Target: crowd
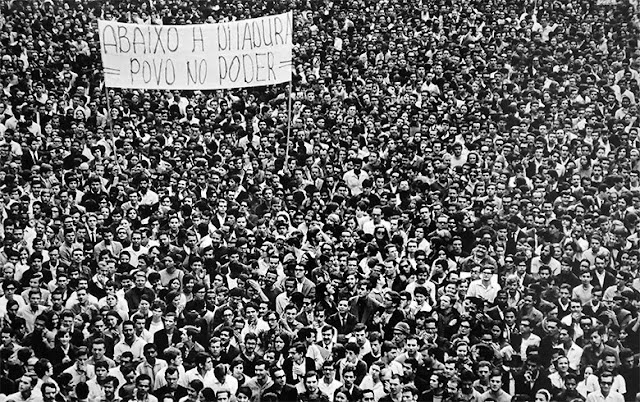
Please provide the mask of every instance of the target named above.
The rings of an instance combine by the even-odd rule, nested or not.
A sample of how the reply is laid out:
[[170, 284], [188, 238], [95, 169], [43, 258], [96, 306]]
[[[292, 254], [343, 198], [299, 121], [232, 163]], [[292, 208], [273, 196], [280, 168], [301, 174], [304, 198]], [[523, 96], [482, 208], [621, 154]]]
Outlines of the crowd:
[[[208, 402], [212, 401], [433, 402], [607, 402], [640, 401], [640, 274], [640, 113], [640, 61], [638, 5], [628, 0], [348, 0], [232, 1], [5, 0], [0, 3], [0, 402]], [[294, 70], [291, 84], [238, 90], [196, 91], [122, 90], [104, 87], [96, 20], [170, 25], [221, 22], [284, 12], [294, 10]]]

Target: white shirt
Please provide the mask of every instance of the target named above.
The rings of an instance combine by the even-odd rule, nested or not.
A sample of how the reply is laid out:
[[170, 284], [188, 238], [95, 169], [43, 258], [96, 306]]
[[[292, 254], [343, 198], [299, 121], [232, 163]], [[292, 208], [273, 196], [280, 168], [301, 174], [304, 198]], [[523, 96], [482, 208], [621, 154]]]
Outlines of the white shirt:
[[253, 333], [258, 336], [265, 332], [269, 330], [269, 325], [262, 319], [258, 318], [255, 324], [250, 324], [246, 322], [244, 327], [242, 330], [240, 336], [243, 340], [248, 333]]
[[[1, 298], [0, 296], [0, 316], [4, 316], [7, 311], [7, 304], [8, 300], [6, 296], [2, 296]], [[18, 304], [19, 309], [23, 308], [26, 304], [22, 297], [18, 294], [14, 294], [13, 298]]]
[[578, 370], [583, 352], [583, 349], [574, 342], [572, 344], [569, 348], [565, 353], [569, 361], [569, 367], [574, 370]]
[[[239, 386], [237, 379], [230, 375], [226, 375], [225, 378], [224, 384], [220, 383], [217, 378], [213, 375], [214, 382], [211, 388], [217, 393], [219, 390], [226, 389], [230, 390], [231, 395], [235, 395]], [[210, 372], [213, 373], [213, 371]]]
[[[216, 381], [213, 370], [206, 371], [203, 377], [198, 370], [196, 366], [195, 368], [188, 370], [185, 374], [185, 381], [188, 385], [192, 381], [196, 379], [202, 381], [205, 387], [213, 388]], [[235, 390], [234, 393], [235, 395]]]
[[624, 402], [624, 397], [619, 393], [613, 391], [609, 392], [608, 396], [604, 397], [600, 390], [596, 392], [593, 392], [586, 397], [586, 402]]
[[333, 398], [335, 391], [343, 385], [342, 382], [338, 381], [334, 378], [331, 383], [327, 384], [325, 381], [324, 377], [321, 377], [318, 382], [318, 386], [319, 390], [329, 397], [329, 402], [333, 402]]
[[483, 284], [481, 278], [470, 283], [467, 293], [467, 297], [471, 297], [473, 296], [478, 297], [493, 304], [498, 292], [501, 288], [500, 285], [489, 282], [488, 287]]
[[127, 351], [131, 351], [133, 355], [134, 360], [142, 361], [143, 357], [143, 349], [146, 344], [144, 340], [136, 336], [135, 339], [130, 347], [124, 340], [122, 340], [114, 346], [114, 361], [115, 359], [118, 363], [122, 354]]
[[520, 350], [520, 357], [521, 355], [523, 361], [527, 360], [526, 359], [527, 354], [526, 352], [528, 347], [532, 345], [537, 346], [541, 345], [540, 344], [541, 338], [533, 333], [525, 340], [523, 337]]

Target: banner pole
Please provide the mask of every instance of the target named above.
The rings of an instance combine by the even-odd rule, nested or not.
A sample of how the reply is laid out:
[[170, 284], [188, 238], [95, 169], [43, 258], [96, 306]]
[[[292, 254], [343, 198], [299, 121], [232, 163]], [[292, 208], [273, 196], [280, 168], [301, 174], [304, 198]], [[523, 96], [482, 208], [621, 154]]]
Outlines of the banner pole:
[[291, 79], [289, 82], [288, 105], [288, 122], [286, 146], [285, 161], [285, 167], [288, 162], [290, 146], [290, 139], [292, 119], [292, 95], [293, 83]]

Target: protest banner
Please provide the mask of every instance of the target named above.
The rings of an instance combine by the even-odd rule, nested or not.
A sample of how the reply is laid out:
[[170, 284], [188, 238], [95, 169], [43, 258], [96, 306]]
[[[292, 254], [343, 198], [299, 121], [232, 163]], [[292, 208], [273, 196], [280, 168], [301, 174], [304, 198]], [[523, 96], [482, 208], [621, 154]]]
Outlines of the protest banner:
[[106, 86], [116, 88], [165, 89], [224, 89], [270, 85], [291, 81], [293, 25], [291, 12], [282, 14], [225, 23], [189, 25], [182, 26], [129, 24], [102, 20], [98, 21], [101, 53]]

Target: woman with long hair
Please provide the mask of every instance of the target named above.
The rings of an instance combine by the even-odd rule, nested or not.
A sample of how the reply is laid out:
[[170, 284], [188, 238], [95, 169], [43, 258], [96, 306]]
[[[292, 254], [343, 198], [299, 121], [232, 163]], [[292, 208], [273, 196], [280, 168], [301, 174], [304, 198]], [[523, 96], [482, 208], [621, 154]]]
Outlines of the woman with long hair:
[[374, 237], [373, 241], [377, 246], [380, 251], [385, 250], [386, 245], [390, 243], [390, 236], [386, 228], [382, 225], [377, 225], [374, 229]]
[[284, 361], [289, 355], [289, 349], [291, 345], [291, 338], [287, 333], [282, 332], [274, 338], [274, 342], [273, 347], [276, 353], [275, 358], [276, 366], [281, 367]]
[[316, 288], [316, 305], [321, 306], [325, 311], [326, 316], [329, 316], [337, 312], [337, 305], [335, 299], [336, 292], [335, 288], [331, 282], [324, 282], [318, 284]]
[[174, 312], [177, 318], [182, 316], [182, 312], [186, 304], [182, 304], [182, 296], [180, 292], [174, 291], [170, 291], [165, 297], [165, 302], [167, 305], [166, 312]]

